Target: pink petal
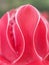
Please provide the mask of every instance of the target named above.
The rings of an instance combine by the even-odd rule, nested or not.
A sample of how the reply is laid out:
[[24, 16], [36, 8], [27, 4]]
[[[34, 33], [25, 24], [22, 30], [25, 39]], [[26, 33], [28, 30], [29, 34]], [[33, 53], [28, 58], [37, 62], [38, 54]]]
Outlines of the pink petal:
[[24, 53], [22, 57], [18, 63], [20, 64], [20, 61], [22, 64], [26, 64], [24, 63], [34, 61], [33, 56], [34, 52], [33, 47], [33, 32], [37, 23], [39, 22], [40, 17], [39, 12], [36, 10], [37, 9], [30, 5], [25, 5], [19, 8], [18, 9], [16, 15], [16, 19], [15, 17], [16, 21], [17, 22], [18, 22], [21, 29], [23, 33], [25, 40], [25, 49]]
[[43, 18], [41, 17], [39, 24], [38, 24], [34, 33], [34, 45], [37, 55], [41, 57], [42, 59], [43, 60], [47, 54], [48, 52], [48, 46], [47, 33], [47, 28], [48, 30], [47, 25], [47, 21]]
[[[25, 48], [25, 42], [24, 42], [24, 38], [23, 35], [20, 29], [19, 29], [19, 27], [17, 26], [17, 24], [13, 28], [11, 28], [12, 25], [11, 25], [11, 22], [13, 23], [14, 22], [15, 23], [15, 20], [12, 18], [12, 20], [10, 20], [11, 19], [10, 17], [8, 18], [8, 14], [7, 13], [1, 18], [1, 22], [0, 22], [0, 30], [1, 30], [0, 35], [1, 35], [1, 52], [3, 57], [4, 57], [4, 59], [7, 59], [7, 61], [11, 62], [11, 63], [14, 62], [15, 60], [18, 61], [21, 57], [23, 55], [24, 49]], [[15, 43], [13, 38], [14, 32], [16, 32], [15, 34], [15, 36], [17, 36], [17, 39], [15, 38], [15, 40], [18, 40]], [[7, 28], [7, 26], [9, 27]], [[9, 30], [9, 28], [11, 29]], [[17, 30], [15, 31], [15, 29]], [[9, 16], [10, 16], [10, 13]], [[9, 25], [8, 25], [9, 22]], [[16, 46], [15, 46], [16, 43]], [[14, 29], [12, 30], [12, 29]], [[13, 31], [14, 30], [14, 32]], [[10, 19], [9, 18], [10, 18]], [[11, 26], [10, 26], [11, 25]], [[16, 32], [17, 31], [17, 32]], [[19, 39], [20, 39], [20, 40]], [[20, 42], [20, 43], [19, 43]]]

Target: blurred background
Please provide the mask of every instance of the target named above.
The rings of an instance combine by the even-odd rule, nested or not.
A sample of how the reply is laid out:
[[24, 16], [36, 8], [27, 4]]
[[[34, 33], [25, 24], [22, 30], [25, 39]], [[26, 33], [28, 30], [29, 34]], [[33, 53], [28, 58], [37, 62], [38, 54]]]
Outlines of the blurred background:
[[16, 8], [20, 6], [20, 5], [29, 4], [33, 5], [34, 6], [41, 12], [45, 11], [48, 12], [49, 12], [49, 0], [0, 0], [0, 17], [7, 11], [13, 8]]

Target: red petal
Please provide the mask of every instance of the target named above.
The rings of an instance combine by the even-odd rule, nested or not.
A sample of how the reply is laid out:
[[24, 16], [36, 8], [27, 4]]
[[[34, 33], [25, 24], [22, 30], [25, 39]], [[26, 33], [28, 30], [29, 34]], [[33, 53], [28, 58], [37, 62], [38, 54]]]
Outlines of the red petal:
[[[14, 33], [13, 34], [11, 37], [10, 33], [12, 33], [13, 31], [10, 30], [8, 30], [7, 26], [9, 22], [9, 25], [10, 25], [10, 22], [9, 21], [10, 19], [12, 19], [11, 22], [13, 22], [14, 21], [14, 24], [15, 24], [15, 20], [13, 20], [13, 18], [11, 18], [9, 19], [8, 17], [8, 14], [7, 13], [1, 18], [1, 22], [0, 22], [0, 30], [1, 32], [0, 32], [0, 36], [1, 36], [1, 53], [2, 53], [2, 55], [4, 57], [4, 59], [7, 59], [7, 61], [14, 62], [16, 60], [17, 62], [23, 54], [24, 51], [24, 45], [25, 45], [24, 38], [22, 33], [17, 25], [17, 24], [12, 29], [14, 29], [14, 32], [16, 32], [17, 31], [17, 34], [15, 34], [15, 36], [17, 36], [18, 38], [14, 40], [17, 40], [16, 45], [17, 45], [17, 47], [14, 46], [12, 45], [15, 45], [14, 43], [13, 36], [14, 36]], [[15, 31], [15, 29], [17, 30]], [[18, 41], [20, 41], [18, 42]], [[19, 43], [19, 42], [21, 42]], [[10, 14], [9, 14], [10, 15]], [[11, 40], [12, 39], [12, 40]], [[19, 39], [20, 39], [20, 40]]]
[[25, 44], [25, 51], [22, 57], [18, 63], [22, 62], [20, 63], [25, 64], [27, 62], [29, 62], [33, 60], [34, 62], [33, 57], [33, 32], [37, 23], [39, 22], [40, 16], [38, 12], [33, 6], [29, 5], [25, 5], [19, 8], [18, 9], [16, 15], [16, 19], [15, 17], [16, 21], [17, 22], [18, 22], [23, 33], [24, 34], [25, 42], [26, 46]]
[[37, 55], [41, 57], [43, 60], [46, 55], [47, 55], [48, 51], [48, 47], [47, 34], [47, 30], [46, 25], [47, 27], [46, 21], [47, 20], [45, 20], [41, 17], [40, 21], [34, 33], [34, 41], [35, 49], [37, 53]]

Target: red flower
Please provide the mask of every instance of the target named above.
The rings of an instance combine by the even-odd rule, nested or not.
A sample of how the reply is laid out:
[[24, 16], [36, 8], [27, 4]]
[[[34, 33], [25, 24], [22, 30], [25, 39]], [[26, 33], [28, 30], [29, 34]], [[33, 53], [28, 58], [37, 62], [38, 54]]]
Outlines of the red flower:
[[42, 14], [49, 22], [49, 12], [45, 11], [46, 12], [42, 12]]
[[14, 9], [10, 11], [9, 11], [3, 15], [3, 16], [0, 20], [0, 64], [5, 65], [5, 64], [8, 65], [43, 65], [48, 64], [48, 62], [49, 56], [48, 58], [49, 54], [49, 29], [48, 31], [49, 27], [48, 22], [46, 20], [43, 16], [41, 16], [40, 12], [34, 7], [33, 6], [28, 4], [29, 5], [24, 5], [16, 9]]

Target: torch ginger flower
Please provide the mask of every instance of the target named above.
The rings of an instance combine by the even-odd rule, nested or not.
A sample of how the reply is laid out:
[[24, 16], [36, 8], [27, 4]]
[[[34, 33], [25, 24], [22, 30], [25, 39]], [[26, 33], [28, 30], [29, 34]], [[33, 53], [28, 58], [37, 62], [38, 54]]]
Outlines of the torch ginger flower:
[[47, 21], [40, 13], [34, 6], [27, 4], [28, 5], [23, 5], [16, 9], [11, 9], [13, 10], [9, 11], [3, 15], [0, 19], [0, 64], [5, 65], [48, 65], [49, 59], [48, 61], [49, 57], [48, 58], [49, 54], [49, 26]]

